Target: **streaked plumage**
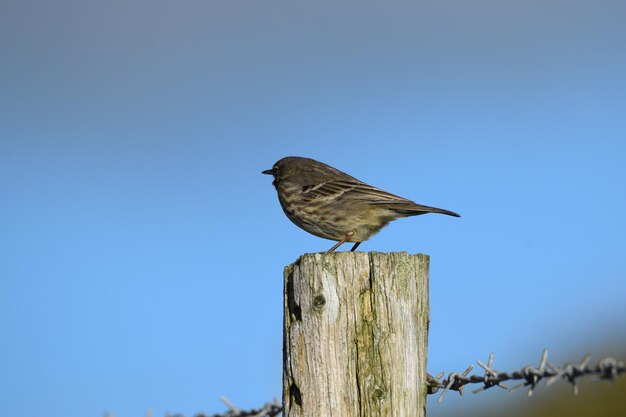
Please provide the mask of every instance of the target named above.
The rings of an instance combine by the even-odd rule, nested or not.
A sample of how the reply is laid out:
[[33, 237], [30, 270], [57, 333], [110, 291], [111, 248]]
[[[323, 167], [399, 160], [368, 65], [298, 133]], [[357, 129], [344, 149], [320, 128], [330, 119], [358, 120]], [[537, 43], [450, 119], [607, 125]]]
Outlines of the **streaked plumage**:
[[352, 251], [362, 242], [370, 238], [391, 221], [398, 218], [431, 213], [437, 213], [460, 217], [452, 211], [417, 204], [411, 201], [369, 185], [353, 177], [326, 164], [308, 158], [296, 157], [285, 157], [274, 164], [273, 169], [261, 172], [275, 177], [273, 183], [277, 191], [280, 203], [287, 217], [295, 224], [310, 233], [323, 238], [340, 242], [328, 251], [332, 251], [345, 242], [356, 242]]

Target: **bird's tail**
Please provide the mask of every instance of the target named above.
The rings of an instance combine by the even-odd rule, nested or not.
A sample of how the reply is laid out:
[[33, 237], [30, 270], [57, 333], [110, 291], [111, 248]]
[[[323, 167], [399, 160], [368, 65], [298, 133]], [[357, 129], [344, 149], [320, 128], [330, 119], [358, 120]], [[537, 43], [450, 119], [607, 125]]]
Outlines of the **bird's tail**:
[[405, 204], [389, 205], [389, 208], [395, 212], [401, 215], [408, 216], [420, 215], [430, 213], [434, 213], [443, 214], [456, 217], [460, 217], [460, 215], [456, 213], [449, 210], [433, 207], [413, 203], [411, 204]]

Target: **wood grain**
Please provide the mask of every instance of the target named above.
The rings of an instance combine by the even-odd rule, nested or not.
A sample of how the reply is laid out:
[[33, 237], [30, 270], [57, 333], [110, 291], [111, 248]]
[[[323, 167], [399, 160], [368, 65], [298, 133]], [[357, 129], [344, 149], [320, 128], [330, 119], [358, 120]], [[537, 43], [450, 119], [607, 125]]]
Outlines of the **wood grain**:
[[284, 269], [284, 348], [283, 393], [284, 415], [288, 417], [424, 416], [426, 396], [426, 361], [429, 314], [428, 291], [428, 274], [429, 258], [425, 255], [411, 255], [407, 253], [342, 252], [306, 254]]

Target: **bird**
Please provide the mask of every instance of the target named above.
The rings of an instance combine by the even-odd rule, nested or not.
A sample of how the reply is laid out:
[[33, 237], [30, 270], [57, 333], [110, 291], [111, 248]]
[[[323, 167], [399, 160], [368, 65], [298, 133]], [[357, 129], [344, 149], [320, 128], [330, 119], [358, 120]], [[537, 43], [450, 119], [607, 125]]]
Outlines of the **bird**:
[[371, 238], [390, 222], [399, 218], [432, 213], [437, 213], [457, 217], [461, 216], [453, 211], [418, 204], [412, 201], [390, 193], [365, 183], [331, 166], [313, 159], [294, 156], [288, 156], [277, 161], [271, 169], [262, 171], [262, 174], [274, 176], [272, 184], [276, 189], [281, 207], [286, 215], [295, 225], [316, 236], [338, 242], [326, 252], [332, 252], [346, 242], [355, 242], [350, 251], [355, 251], [361, 243]]

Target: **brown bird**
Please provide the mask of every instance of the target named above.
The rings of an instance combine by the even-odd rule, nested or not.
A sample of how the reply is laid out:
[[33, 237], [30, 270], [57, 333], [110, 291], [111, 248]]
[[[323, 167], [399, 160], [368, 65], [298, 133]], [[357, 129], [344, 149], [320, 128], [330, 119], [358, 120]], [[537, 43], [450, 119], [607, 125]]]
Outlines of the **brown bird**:
[[428, 206], [420, 205], [367, 184], [341, 171], [321, 162], [312, 159], [300, 157], [285, 157], [274, 164], [273, 168], [261, 172], [274, 177], [273, 184], [277, 191], [279, 200], [284, 212], [293, 223], [311, 234], [339, 242], [327, 251], [332, 252], [345, 242], [356, 242], [350, 251], [356, 250], [360, 243], [369, 239], [390, 222], [399, 218], [431, 213], [437, 213], [460, 217], [457, 213], [447, 210]]

